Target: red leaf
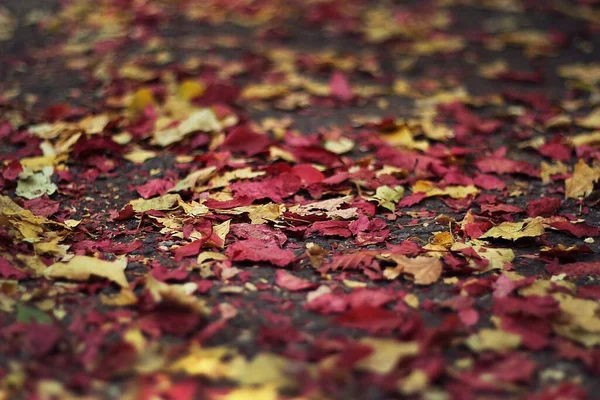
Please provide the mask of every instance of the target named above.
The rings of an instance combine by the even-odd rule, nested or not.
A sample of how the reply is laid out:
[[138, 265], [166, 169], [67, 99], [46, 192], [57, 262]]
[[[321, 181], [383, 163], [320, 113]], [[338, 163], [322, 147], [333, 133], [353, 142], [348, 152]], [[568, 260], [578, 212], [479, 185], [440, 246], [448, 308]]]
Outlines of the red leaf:
[[264, 134], [260, 134], [255, 132], [247, 126], [239, 126], [232, 129], [227, 136], [222, 144], [221, 149], [226, 150], [244, 153], [249, 156], [255, 155], [261, 152], [270, 144], [270, 140], [268, 136]]
[[346, 102], [351, 100], [354, 96], [352, 88], [349, 83], [347, 77], [342, 73], [335, 71], [330, 80], [330, 88], [332, 96]]
[[17, 179], [18, 175], [23, 171], [23, 168], [18, 160], [12, 160], [9, 164], [5, 166], [2, 172], [2, 177], [7, 180], [9, 181], [13, 181]]
[[226, 254], [232, 261], [256, 261], [254, 262], [264, 261], [280, 267], [284, 267], [294, 261], [296, 257], [292, 251], [282, 249], [272, 243], [266, 243], [256, 239], [248, 239], [231, 244], [227, 247]]
[[0, 277], [4, 279], [9, 279], [22, 280], [28, 278], [29, 276], [28, 274], [13, 266], [9, 261], [2, 257], [0, 257]]
[[299, 291], [311, 289], [317, 287], [317, 284], [297, 277], [289, 272], [282, 270], [276, 270], [276, 284], [281, 287], [290, 291]]
[[560, 207], [561, 203], [561, 199], [556, 197], [546, 197], [541, 199], [531, 200], [527, 205], [527, 216], [532, 217], [542, 216], [547, 217], [553, 215]]
[[600, 261], [593, 261], [591, 262], [578, 262], [560, 265], [556, 263], [552, 263], [547, 266], [546, 269], [548, 272], [554, 275], [558, 275], [563, 273], [570, 277], [584, 277], [592, 275], [596, 276], [600, 275]]
[[145, 200], [156, 195], [163, 195], [168, 190], [174, 186], [174, 183], [165, 179], [152, 179], [144, 184], [137, 187], [136, 186], [136, 190]]

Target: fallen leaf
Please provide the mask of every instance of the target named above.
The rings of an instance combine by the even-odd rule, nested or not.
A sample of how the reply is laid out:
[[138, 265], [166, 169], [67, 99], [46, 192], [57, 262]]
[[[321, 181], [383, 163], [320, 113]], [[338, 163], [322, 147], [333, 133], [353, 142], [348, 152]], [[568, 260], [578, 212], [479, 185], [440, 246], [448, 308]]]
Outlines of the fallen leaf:
[[411, 258], [398, 254], [385, 254], [379, 257], [381, 258], [391, 260], [397, 263], [397, 267], [384, 269], [384, 276], [390, 280], [395, 279], [402, 273], [406, 273], [412, 275], [415, 283], [421, 285], [428, 285], [437, 281], [441, 275], [442, 269], [442, 263], [437, 257], [422, 256]]
[[572, 198], [576, 199], [580, 198], [584, 198], [590, 195], [594, 188], [594, 184], [600, 179], [600, 167], [590, 167], [581, 158], [575, 166], [573, 174], [571, 177], [565, 180], [565, 196], [568, 198]]
[[41, 197], [46, 194], [51, 195], [55, 193], [58, 189], [56, 185], [51, 180], [54, 170], [51, 166], [41, 168], [43, 169], [39, 172], [34, 172], [26, 166], [20, 174], [15, 193], [19, 196], [28, 199], [33, 199]]
[[470, 336], [465, 340], [465, 344], [473, 351], [477, 352], [490, 351], [504, 352], [518, 348], [521, 343], [521, 336], [498, 329], [481, 329], [480, 331]]
[[541, 219], [535, 218], [537, 219], [529, 219], [519, 222], [505, 222], [493, 227], [483, 234], [479, 239], [496, 238], [515, 241], [522, 238], [531, 238], [540, 236], [544, 234], [545, 230]]
[[86, 256], [75, 256], [67, 262], [62, 262], [56, 263], [50, 266], [44, 271], [44, 275], [48, 278], [55, 279], [65, 279], [79, 281], [88, 281], [93, 276], [105, 278], [115, 283], [124, 288], [128, 287], [128, 282], [124, 272], [127, 265], [127, 258], [118, 259], [114, 261], [108, 261]]
[[365, 338], [358, 342], [372, 348], [372, 352], [366, 357], [360, 360], [355, 366], [356, 369], [365, 371], [374, 372], [383, 375], [390, 373], [397, 366], [399, 362], [408, 357], [418, 354], [419, 346], [418, 342], [403, 342], [391, 339]]

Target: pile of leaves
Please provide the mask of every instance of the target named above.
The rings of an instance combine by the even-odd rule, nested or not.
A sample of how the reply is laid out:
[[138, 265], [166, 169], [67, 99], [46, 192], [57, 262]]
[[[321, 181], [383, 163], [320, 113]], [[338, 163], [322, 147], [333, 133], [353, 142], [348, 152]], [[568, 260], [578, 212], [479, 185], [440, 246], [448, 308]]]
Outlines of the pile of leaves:
[[0, 73], [0, 168], [0, 398], [248, 399], [411, 398], [438, 399], [506, 398], [549, 399], [585, 399], [597, 389], [600, 372], [600, 261], [597, 241], [600, 236], [600, 9], [596, 1], [453, 1], [379, 2], [369, 1], [82, 0], [22, 9], [15, 1], [0, 9], [0, 47], [6, 60]]

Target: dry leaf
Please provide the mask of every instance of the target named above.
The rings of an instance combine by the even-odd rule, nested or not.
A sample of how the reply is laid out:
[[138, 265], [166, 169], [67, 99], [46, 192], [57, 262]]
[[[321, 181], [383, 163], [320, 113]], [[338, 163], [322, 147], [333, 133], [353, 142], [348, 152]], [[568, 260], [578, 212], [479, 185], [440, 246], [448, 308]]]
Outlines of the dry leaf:
[[198, 285], [192, 281], [181, 285], [171, 285], [157, 280], [150, 275], [146, 275], [146, 287], [156, 303], [167, 303], [179, 306], [179, 307], [186, 308], [200, 314], [206, 314], [208, 311], [204, 301], [202, 299], [195, 297], [192, 293], [196, 291]]
[[581, 158], [576, 165], [572, 176], [565, 181], [565, 192], [566, 198], [572, 198], [576, 199], [580, 198], [584, 198], [590, 195], [593, 190], [595, 184], [600, 178], [600, 167], [590, 167]]
[[48, 278], [56, 279], [61, 278], [77, 281], [87, 281], [93, 276], [105, 278], [116, 283], [124, 288], [128, 288], [128, 282], [124, 272], [127, 265], [127, 258], [118, 259], [114, 261], [108, 261], [86, 256], [75, 256], [67, 262], [61, 262], [53, 264], [44, 271], [44, 275]]
[[477, 196], [480, 192], [474, 185], [460, 186], [447, 186], [442, 189], [437, 187], [430, 181], [419, 180], [411, 187], [412, 193], [425, 193], [426, 197], [441, 196], [448, 196], [455, 199], [462, 199], [471, 196]]
[[498, 329], [481, 329], [479, 332], [470, 336], [465, 340], [465, 344], [472, 350], [477, 352], [490, 351], [495, 351], [499, 352], [517, 349], [521, 342], [521, 336]]
[[497, 238], [515, 241], [522, 238], [529, 238], [541, 236], [545, 232], [542, 220], [538, 219], [529, 219], [519, 222], [504, 222], [490, 229], [480, 237], [480, 239], [493, 238]]
[[15, 194], [19, 196], [30, 200], [41, 197], [46, 194], [51, 195], [56, 192], [58, 188], [51, 180], [54, 170], [51, 166], [42, 167], [42, 170], [38, 172], [34, 172], [28, 168], [24, 168], [19, 177]]
[[416, 342], [402, 342], [392, 339], [364, 338], [359, 343], [370, 346], [374, 351], [366, 357], [360, 360], [355, 366], [356, 369], [372, 372], [384, 375], [390, 373], [398, 364], [403, 359], [415, 355], [419, 352], [419, 344]]
[[138, 199], [134, 200], [129, 203], [133, 208], [134, 211], [138, 213], [144, 212], [152, 210], [169, 210], [175, 208], [175, 204], [181, 201], [181, 197], [177, 194], [166, 194], [156, 198], [146, 200], [144, 199]]
[[397, 254], [383, 254], [377, 258], [391, 260], [397, 263], [397, 267], [384, 269], [384, 275], [388, 280], [396, 279], [400, 273], [407, 273], [413, 276], [414, 282], [421, 285], [428, 285], [436, 282], [439, 278], [443, 268], [442, 263], [437, 257], [422, 256], [411, 258]]

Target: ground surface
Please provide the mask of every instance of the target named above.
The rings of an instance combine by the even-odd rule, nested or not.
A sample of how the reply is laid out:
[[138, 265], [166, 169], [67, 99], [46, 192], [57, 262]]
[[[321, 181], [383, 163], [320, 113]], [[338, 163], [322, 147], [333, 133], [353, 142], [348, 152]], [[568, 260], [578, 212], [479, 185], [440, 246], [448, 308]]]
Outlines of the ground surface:
[[599, 198], [595, 185], [600, 178], [600, 9], [598, 1], [275, 1], [178, 1], [81, 0], [77, 1], [6, 1], [0, 11], [0, 398], [248, 399], [466, 399], [477, 398], [594, 399], [600, 373]]

